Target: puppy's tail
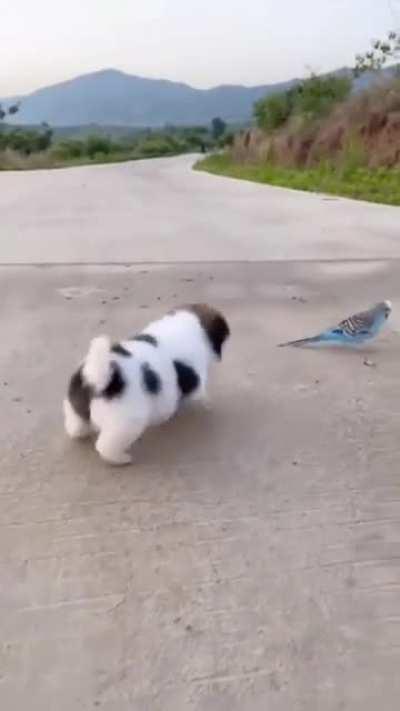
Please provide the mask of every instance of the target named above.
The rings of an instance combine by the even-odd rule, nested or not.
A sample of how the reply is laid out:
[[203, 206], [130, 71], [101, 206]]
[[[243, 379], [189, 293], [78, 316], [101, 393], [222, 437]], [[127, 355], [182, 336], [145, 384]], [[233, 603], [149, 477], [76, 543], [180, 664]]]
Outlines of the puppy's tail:
[[99, 336], [92, 340], [90, 346], [83, 368], [83, 376], [85, 380], [97, 393], [101, 393], [106, 389], [110, 382], [113, 374], [111, 362], [111, 344], [110, 339], [106, 336]]

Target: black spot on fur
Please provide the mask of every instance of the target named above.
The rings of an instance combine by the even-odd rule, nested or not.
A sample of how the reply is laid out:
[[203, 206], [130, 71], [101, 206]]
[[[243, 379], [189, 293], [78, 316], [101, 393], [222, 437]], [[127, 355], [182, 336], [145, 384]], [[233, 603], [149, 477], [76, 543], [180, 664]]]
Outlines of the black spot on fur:
[[143, 385], [146, 391], [152, 395], [157, 395], [161, 390], [161, 380], [158, 374], [145, 362], [142, 366]]
[[157, 347], [158, 343], [157, 339], [153, 336], [151, 334], [143, 333], [135, 336], [134, 336], [132, 340], [141, 341], [141, 342], [145, 342], [155, 347]]
[[132, 355], [133, 354], [119, 343], [116, 344], [112, 345], [111, 350], [113, 353], [126, 357], [131, 357]]
[[177, 375], [178, 385], [183, 396], [187, 396], [196, 390], [199, 385], [200, 381], [199, 377], [195, 370], [191, 367], [180, 361], [174, 361], [174, 365]]
[[82, 374], [82, 368], [80, 368], [72, 376], [69, 384], [68, 393], [68, 398], [71, 405], [76, 414], [82, 419], [86, 421], [90, 421], [90, 403], [93, 396], [92, 388], [84, 382]]
[[117, 363], [113, 362], [111, 364], [112, 372], [112, 376], [110, 381], [107, 387], [102, 391], [101, 396], [109, 400], [122, 395], [126, 384], [123, 377], [120, 369]]

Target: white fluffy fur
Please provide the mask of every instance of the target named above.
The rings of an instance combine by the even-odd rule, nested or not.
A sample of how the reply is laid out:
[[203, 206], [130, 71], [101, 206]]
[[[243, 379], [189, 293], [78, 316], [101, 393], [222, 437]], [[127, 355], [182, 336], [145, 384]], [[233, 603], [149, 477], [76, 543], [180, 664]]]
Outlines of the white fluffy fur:
[[93, 386], [96, 392], [102, 392], [107, 386], [110, 380], [112, 374], [111, 367], [110, 351], [111, 345], [110, 339], [106, 336], [99, 336], [92, 340], [83, 368], [83, 375], [86, 382]]
[[81, 418], [73, 409], [68, 399], [65, 399], [63, 404], [65, 428], [68, 435], [74, 439], [78, 439], [88, 437], [92, 432], [92, 425]]
[[[111, 375], [111, 361], [117, 362], [127, 386], [120, 396], [109, 399], [101, 397], [92, 399], [89, 424], [79, 417], [68, 400], [64, 401], [65, 430], [72, 437], [85, 437], [93, 431], [99, 431], [96, 448], [101, 457], [112, 464], [120, 465], [131, 463], [130, 447], [141, 435], [147, 427], [167, 420], [175, 414], [181, 401], [181, 393], [178, 386], [176, 372], [172, 361], [179, 360], [192, 367], [200, 378], [199, 388], [191, 394], [190, 399], [205, 399], [209, 367], [216, 357], [197, 316], [192, 311], [180, 310], [150, 324], [143, 333], [149, 333], [157, 339], [157, 346], [138, 340], [121, 341], [121, 345], [132, 353], [132, 357], [122, 356], [110, 351], [110, 340], [104, 336], [93, 339], [83, 366], [83, 376], [96, 392], [102, 392], [108, 385]], [[146, 362], [159, 376], [162, 384], [161, 391], [155, 396], [144, 390], [141, 367]]]

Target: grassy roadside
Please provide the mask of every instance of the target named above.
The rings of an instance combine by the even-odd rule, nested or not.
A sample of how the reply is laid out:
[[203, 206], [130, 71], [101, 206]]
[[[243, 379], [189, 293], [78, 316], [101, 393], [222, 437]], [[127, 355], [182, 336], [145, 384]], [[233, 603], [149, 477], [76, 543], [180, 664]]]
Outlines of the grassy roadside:
[[96, 156], [92, 158], [85, 156], [73, 158], [59, 158], [53, 154], [43, 153], [33, 154], [29, 156], [22, 156], [14, 153], [13, 155], [0, 157], [0, 173], [3, 171], [27, 171], [51, 169], [59, 169], [95, 165], [107, 164], [150, 159], [150, 158], [171, 157], [179, 153], [172, 153], [167, 155], [153, 154], [145, 155], [123, 152], [125, 153], [117, 152], [109, 154]]
[[400, 169], [393, 169], [383, 168], [375, 169], [343, 167], [339, 168], [326, 165], [310, 169], [290, 169], [268, 164], [260, 165], [235, 163], [228, 154], [220, 154], [207, 157], [196, 164], [195, 169], [219, 175], [299, 190], [331, 194], [361, 200], [392, 205], [400, 206]]
[[162, 130], [143, 130], [134, 136], [117, 139], [105, 134], [90, 133], [80, 138], [67, 137], [61, 138], [54, 138], [52, 129], [48, 127], [38, 130], [15, 128], [0, 125], [0, 170], [12, 170], [16, 171], [61, 168], [96, 164], [113, 163], [143, 159], [167, 157], [188, 153], [199, 152], [207, 147], [215, 146], [215, 140], [207, 127], [200, 126], [177, 128], [172, 127]]

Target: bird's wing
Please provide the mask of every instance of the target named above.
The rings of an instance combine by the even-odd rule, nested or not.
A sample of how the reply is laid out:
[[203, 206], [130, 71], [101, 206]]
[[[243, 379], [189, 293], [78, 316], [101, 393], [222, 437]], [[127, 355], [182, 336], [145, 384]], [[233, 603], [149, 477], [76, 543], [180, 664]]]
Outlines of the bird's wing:
[[341, 330], [345, 334], [353, 337], [359, 335], [369, 333], [373, 325], [375, 314], [371, 311], [364, 311], [353, 315], [345, 319], [339, 323], [336, 329]]

